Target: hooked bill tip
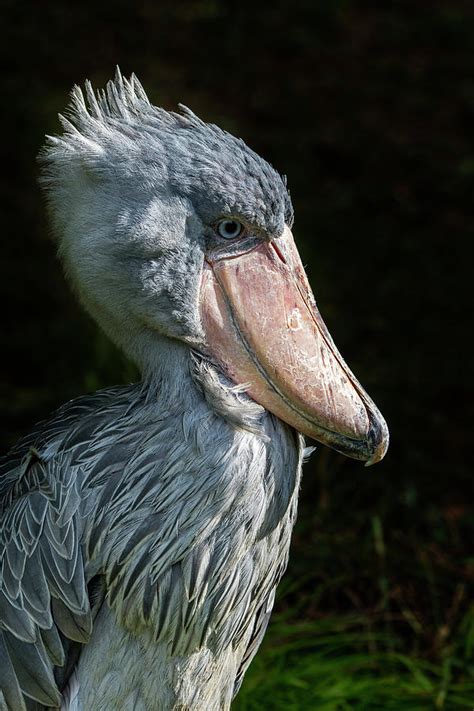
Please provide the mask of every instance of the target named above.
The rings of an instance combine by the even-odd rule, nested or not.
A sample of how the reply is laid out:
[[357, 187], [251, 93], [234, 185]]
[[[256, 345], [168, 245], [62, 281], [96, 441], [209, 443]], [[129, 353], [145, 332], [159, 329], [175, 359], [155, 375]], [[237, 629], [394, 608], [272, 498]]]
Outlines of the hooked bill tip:
[[376, 445], [373, 453], [369, 459], [365, 462], [364, 466], [369, 467], [381, 461], [384, 457], [387, 451], [389, 444], [389, 434], [388, 427], [384, 419], [377, 410], [378, 417], [373, 421], [370, 438]]

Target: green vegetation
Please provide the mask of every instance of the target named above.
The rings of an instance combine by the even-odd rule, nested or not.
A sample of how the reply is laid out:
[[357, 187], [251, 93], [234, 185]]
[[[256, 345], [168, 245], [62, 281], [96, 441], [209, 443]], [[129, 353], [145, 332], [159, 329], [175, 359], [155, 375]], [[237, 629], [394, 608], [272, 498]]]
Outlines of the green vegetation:
[[[431, 662], [415, 656], [388, 650], [402, 646], [396, 637], [386, 637], [367, 631], [371, 626], [370, 619], [336, 617], [314, 622], [290, 624], [277, 616], [260, 654], [255, 661], [234, 707], [238, 711], [268, 711], [272, 709], [339, 711], [350, 711], [387, 709], [413, 711], [424, 709], [469, 709], [474, 697], [474, 681], [466, 678], [467, 670], [462, 649], [447, 649], [442, 659]], [[464, 622], [472, 626], [473, 612]]]
[[264, 642], [247, 675], [240, 693], [232, 708], [236, 711], [270, 711], [274, 709], [293, 711], [378, 711], [382, 709], [397, 711], [416, 711], [428, 709], [470, 709], [474, 695], [474, 687], [472, 651], [474, 642], [474, 609], [470, 609], [452, 632], [452, 640], [442, 643], [431, 660], [407, 649], [406, 642], [398, 635], [392, 625], [400, 620], [388, 614], [323, 616], [318, 619], [303, 621], [300, 613], [290, 610], [275, 614]]

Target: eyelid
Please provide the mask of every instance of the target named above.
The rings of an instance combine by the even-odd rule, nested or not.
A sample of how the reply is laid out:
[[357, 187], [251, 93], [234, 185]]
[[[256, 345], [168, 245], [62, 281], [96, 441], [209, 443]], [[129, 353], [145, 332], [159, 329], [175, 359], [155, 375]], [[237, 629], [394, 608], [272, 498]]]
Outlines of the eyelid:
[[240, 224], [244, 227], [245, 227], [244, 221], [240, 218], [232, 215], [222, 215], [213, 223], [215, 228], [216, 227], [221, 223], [225, 221], [234, 221], [239, 223]]

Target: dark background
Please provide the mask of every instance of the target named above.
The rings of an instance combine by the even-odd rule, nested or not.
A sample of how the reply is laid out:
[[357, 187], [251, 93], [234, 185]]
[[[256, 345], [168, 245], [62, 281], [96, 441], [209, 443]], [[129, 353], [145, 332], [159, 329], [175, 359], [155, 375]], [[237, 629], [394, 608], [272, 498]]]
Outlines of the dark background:
[[[469, 2], [358, 2], [347, 0], [253, 3], [204, 0], [123, 2], [2, 2], [1, 60], [2, 134], [1, 190], [2, 252], [2, 449], [64, 401], [81, 393], [135, 378], [134, 371], [79, 310], [64, 281], [49, 236], [35, 160], [45, 134], [58, 131], [57, 112], [64, 109], [70, 87], [89, 77], [99, 88], [112, 76], [117, 62], [125, 75], [136, 71], [154, 103], [173, 109], [182, 101], [202, 117], [239, 135], [288, 177], [296, 215], [294, 231], [321, 311], [341, 352], [387, 418], [393, 443], [384, 462], [369, 470], [322, 447], [307, 465], [290, 566], [267, 643], [243, 708], [403, 708], [381, 698], [372, 706], [351, 696], [323, 707], [303, 686], [300, 696], [258, 707], [255, 676], [270, 683], [274, 650], [292, 638], [288, 628], [278, 633], [278, 624], [288, 623], [310, 625], [312, 639], [327, 619], [344, 624], [350, 619], [372, 661], [368, 676], [383, 677], [382, 653], [399, 654], [423, 666], [428, 686], [408, 708], [466, 708], [469, 661], [474, 625], [468, 588], [472, 533], [468, 526], [473, 387], [470, 308], [472, 285], [472, 191], [474, 172], [474, 5]], [[334, 653], [337, 660], [359, 648], [357, 639]], [[297, 669], [291, 650], [285, 655], [285, 667]], [[308, 658], [315, 652], [309, 643], [298, 652]], [[373, 646], [380, 632], [386, 641]]]

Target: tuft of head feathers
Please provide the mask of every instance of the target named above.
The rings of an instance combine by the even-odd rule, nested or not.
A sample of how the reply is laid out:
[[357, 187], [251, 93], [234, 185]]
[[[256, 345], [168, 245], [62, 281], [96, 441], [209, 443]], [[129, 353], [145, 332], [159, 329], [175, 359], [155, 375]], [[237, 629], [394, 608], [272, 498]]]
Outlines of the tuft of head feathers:
[[167, 111], [151, 104], [142, 86], [134, 74], [128, 79], [124, 78], [117, 67], [115, 79], [108, 82], [105, 89], [94, 92], [91, 83], [86, 80], [84, 92], [77, 86], [73, 88], [70, 106], [60, 120], [64, 131], [61, 136], [49, 136], [39, 159], [43, 167], [41, 180], [47, 190], [57, 228], [61, 231], [61, 223], [76, 192], [77, 184], [85, 180], [99, 180], [120, 190], [139, 190], [144, 193], [164, 192], [191, 200], [203, 222], [215, 216], [216, 212], [240, 217], [272, 238], [282, 233], [285, 223], [292, 225], [293, 211], [285, 180], [273, 168], [242, 141], [216, 126], [203, 121], [184, 105], [179, 105], [181, 113]]

